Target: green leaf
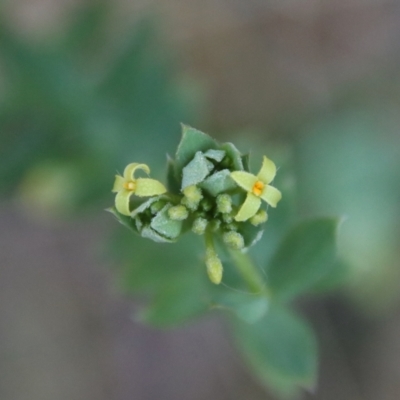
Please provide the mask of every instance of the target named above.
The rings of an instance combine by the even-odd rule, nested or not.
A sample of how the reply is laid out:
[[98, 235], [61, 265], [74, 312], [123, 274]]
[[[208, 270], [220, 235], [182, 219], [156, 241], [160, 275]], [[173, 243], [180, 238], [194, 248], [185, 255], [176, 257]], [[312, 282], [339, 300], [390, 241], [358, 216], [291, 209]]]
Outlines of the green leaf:
[[234, 321], [235, 334], [239, 347], [259, 378], [261, 382], [281, 393], [294, 390], [296, 386], [311, 389], [315, 386], [317, 374], [317, 345], [315, 337], [312, 331], [301, 319], [282, 307], [271, 305], [265, 316], [253, 324], [247, 324], [239, 320]]
[[336, 259], [336, 233], [339, 220], [335, 218], [319, 218], [300, 223], [293, 229], [289, 233], [283, 240], [269, 263], [267, 270], [267, 275], [270, 289], [273, 295], [281, 299], [286, 300], [290, 299], [308, 290], [329, 274], [334, 267]]
[[157, 232], [164, 237], [171, 239], [176, 239], [180, 234], [182, 230], [182, 221], [172, 220], [169, 216], [168, 211], [172, 206], [171, 204], [167, 204], [161, 211], [157, 213], [155, 217], [152, 220], [151, 224], [151, 228]]
[[176, 167], [174, 160], [169, 156], [167, 156], [167, 185], [168, 191], [169, 193], [178, 194], [180, 193], [180, 183], [176, 177], [175, 173]]
[[182, 190], [189, 186], [195, 185], [203, 181], [209, 174], [213, 168], [213, 164], [207, 160], [204, 156], [202, 152], [198, 151], [195, 155], [193, 159], [183, 168], [182, 175], [182, 184], [181, 188]]
[[176, 159], [177, 176], [180, 176], [182, 170], [193, 158], [198, 151], [206, 151], [210, 149], [215, 149], [218, 147], [217, 142], [212, 139], [211, 137], [204, 133], [186, 125], [182, 125], [182, 137], [177, 150], [175, 159]]
[[154, 230], [149, 226], [145, 226], [141, 229], [140, 233], [143, 238], [149, 239], [157, 243], [172, 243], [175, 241], [174, 240], [167, 237], [163, 236]]
[[178, 280], [188, 272], [200, 277], [199, 282], [203, 280], [208, 281], [202, 259], [204, 251], [204, 247], [203, 242], [193, 235], [188, 235], [184, 236], [177, 242], [172, 245], [156, 243], [153, 241], [134, 235], [126, 229], [116, 229], [110, 248], [110, 254], [113, 260], [117, 260], [118, 269], [117, 280], [119, 286], [125, 293], [134, 294], [154, 294], [161, 290], [172, 281]]
[[221, 149], [225, 150], [227, 154], [230, 158], [232, 161], [232, 167], [236, 170], [243, 170], [244, 168], [243, 163], [242, 156], [239, 150], [231, 143], [225, 143], [221, 145]]
[[[204, 300], [205, 282], [200, 275], [197, 267], [197, 271], [189, 270], [181, 274], [175, 279], [168, 282], [158, 291], [149, 305], [137, 315], [138, 319], [142, 321], [158, 327], [166, 327], [180, 324], [207, 311], [209, 307], [206, 301]], [[188, 266], [189, 269], [193, 266]]]
[[222, 150], [218, 150], [210, 149], [211, 150], [207, 150], [204, 154], [208, 159], [211, 159], [215, 161], [220, 162], [222, 161], [226, 154], [226, 152]]
[[135, 232], [135, 233], [139, 233], [134, 219], [133, 220], [130, 216], [126, 216], [119, 213], [115, 208], [116, 207], [112, 207], [107, 209], [106, 210], [114, 215], [120, 223], [129, 229]]
[[224, 169], [213, 174], [205, 179], [199, 186], [213, 196], [217, 196], [218, 194], [237, 188], [235, 183], [230, 176], [230, 172], [228, 169]]
[[255, 244], [262, 238], [264, 230], [265, 225], [263, 224], [256, 226], [252, 225], [250, 222], [246, 222], [241, 224], [240, 232], [242, 235], [244, 239], [245, 247], [247, 248], [252, 246]]
[[350, 266], [347, 262], [341, 259], [337, 259], [330, 270], [324, 277], [316, 282], [317, 283], [310, 288], [311, 292], [318, 294], [333, 291], [340, 288], [346, 281], [347, 278], [349, 278]]
[[213, 307], [219, 309], [232, 311], [235, 314], [246, 323], [254, 323], [263, 317], [268, 309], [268, 301], [265, 297], [261, 297], [252, 293], [239, 292], [218, 288], [213, 300]]
[[136, 199], [135, 202], [131, 203], [133, 210], [131, 213], [131, 217], [133, 218], [139, 214], [144, 212], [150, 208], [152, 204], [153, 204], [159, 201], [159, 200], [163, 201], [167, 201], [168, 197], [164, 195], [159, 195], [161, 196], [156, 196], [152, 197], [145, 201], [141, 203], [138, 203]]

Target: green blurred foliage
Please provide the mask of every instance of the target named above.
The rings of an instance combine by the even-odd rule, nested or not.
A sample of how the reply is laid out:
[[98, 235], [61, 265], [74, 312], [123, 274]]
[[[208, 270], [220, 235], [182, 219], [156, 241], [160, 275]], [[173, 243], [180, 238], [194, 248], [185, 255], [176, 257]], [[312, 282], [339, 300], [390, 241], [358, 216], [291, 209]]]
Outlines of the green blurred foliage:
[[307, 132], [297, 144], [297, 174], [299, 185], [299, 201], [302, 212], [333, 215], [337, 214], [345, 216], [339, 243], [340, 251], [351, 272], [348, 288], [348, 293], [368, 312], [383, 310], [398, 300], [400, 281], [400, 271], [398, 259], [398, 240], [400, 228], [399, 206], [400, 194], [400, 137], [398, 133], [399, 120], [398, 115], [389, 104], [364, 104], [359, 100], [359, 106], [349, 105], [343, 106], [336, 112], [313, 121], [307, 128]]
[[110, 29], [107, 16], [111, 4], [107, 2], [93, 2], [80, 11], [65, 34], [55, 38], [51, 43], [34, 44], [20, 38], [7, 23], [5, 14], [0, 14], [0, 56], [2, 79], [5, 83], [5, 90], [0, 101], [0, 190], [3, 195], [18, 194], [31, 209], [37, 207], [59, 214], [106, 203], [116, 169], [122, 169], [129, 161], [145, 161], [159, 171], [179, 132], [178, 121], [192, 119], [192, 95], [188, 89], [183, 89], [173, 76], [170, 59], [157, 36], [154, 22], [149, 19], [143, 20], [122, 37], [117, 37]]

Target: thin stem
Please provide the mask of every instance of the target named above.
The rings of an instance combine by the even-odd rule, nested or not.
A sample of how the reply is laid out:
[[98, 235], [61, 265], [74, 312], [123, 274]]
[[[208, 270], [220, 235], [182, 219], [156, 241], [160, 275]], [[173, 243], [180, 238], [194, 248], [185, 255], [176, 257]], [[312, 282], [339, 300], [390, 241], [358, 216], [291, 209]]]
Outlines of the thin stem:
[[233, 250], [229, 250], [232, 259], [238, 271], [246, 283], [250, 291], [255, 294], [259, 294], [266, 297], [269, 297], [269, 293], [263, 278], [259, 271], [249, 256], [249, 255], [240, 251]]

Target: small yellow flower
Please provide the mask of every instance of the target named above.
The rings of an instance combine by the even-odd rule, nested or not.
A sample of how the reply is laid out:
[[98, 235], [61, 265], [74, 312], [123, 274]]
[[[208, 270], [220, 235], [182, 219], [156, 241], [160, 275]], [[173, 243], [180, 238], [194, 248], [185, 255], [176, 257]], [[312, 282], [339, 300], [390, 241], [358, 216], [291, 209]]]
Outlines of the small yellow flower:
[[248, 192], [246, 199], [235, 217], [235, 221], [245, 221], [254, 216], [261, 206], [261, 199], [263, 200], [273, 207], [276, 207], [282, 196], [279, 190], [269, 185], [273, 180], [276, 174], [276, 167], [274, 163], [266, 157], [264, 155], [262, 166], [257, 176], [244, 171], [235, 171], [231, 173], [232, 179], [242, 188]]
[[132, 194], [141, 197], [149, 197], [162, 194], [167, 191], [163, 184], [156, 180], [148, 178], [139, 178], [135, 179], [134, 175], [136, 170], [140, 169], [150, 175], [150, 169], [146, 164], [132, 163], [125, 168], [123, 176], [117, 175], [113, 187], [112, 192], [117, 193], [115, 200], [115, 205], [118, 212], [124, 215], [130, 215], [129, 201]]

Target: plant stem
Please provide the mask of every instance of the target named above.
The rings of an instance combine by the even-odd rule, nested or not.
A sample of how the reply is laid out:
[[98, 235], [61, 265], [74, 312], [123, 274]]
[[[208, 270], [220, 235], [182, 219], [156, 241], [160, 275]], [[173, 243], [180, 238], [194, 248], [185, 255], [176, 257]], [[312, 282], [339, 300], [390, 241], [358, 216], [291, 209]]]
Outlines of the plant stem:
[[269, 297], [268, 289], [263, 278], [260, 273], [258, 269], [253, 262], [249, 256], [249, 255], [240, 251], [233, 250], [229, 250], [232, 259], [238, 271], [246, 283], [250, 291], [255, 294], [258, 294], [262, 296]]

